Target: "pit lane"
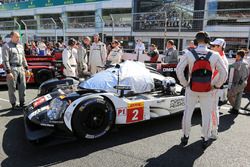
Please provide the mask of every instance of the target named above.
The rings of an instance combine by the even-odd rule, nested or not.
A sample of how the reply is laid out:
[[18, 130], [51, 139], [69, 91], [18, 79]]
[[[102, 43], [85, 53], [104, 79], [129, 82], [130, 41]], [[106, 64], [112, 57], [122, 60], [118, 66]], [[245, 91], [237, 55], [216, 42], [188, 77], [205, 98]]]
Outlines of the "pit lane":
[[[221, 107], [220, 129], [219, 139], [204, 151], [201, 147], [200, 136], [200, 113], [196, 112], [193, 117], [192, 128], [190, 139], [188, 146], [184, 149], [179, 146], [181, 134], [181, 122], [182, 114], [178, 114], [171, 116], [133, 125], [119, 127], [111, 133], [103, 138], [92, 141], [85, 141], [83, 142], [75, 141], [60, 143], [55, 143], [51, 145], [34, 146], [26, 141], [25, 137], [22, 113], [19, 111], [10, 111], [10, 106], [8, 102], [7, 86], [0, 86], [0, 107], [1, 145], [0, 156], [1, 166], [5, 167], [20, 166], [94, 166], [110, 167], [123, 166], [216, 166], [250, 166], [250, 139], [250, 134], [249, 130], [250, 122], [250, 117], [245, 115], [239, 115], [237, 116], [228, 114], [227, 111], [230, 107], [228, 104]], [[37, 95], [37, 87], [33, 86], [28, 86], [27, 93], [27, 102]], [[250, 96], [245, 94], [242, 104], [242, 108], [250, 109]]]

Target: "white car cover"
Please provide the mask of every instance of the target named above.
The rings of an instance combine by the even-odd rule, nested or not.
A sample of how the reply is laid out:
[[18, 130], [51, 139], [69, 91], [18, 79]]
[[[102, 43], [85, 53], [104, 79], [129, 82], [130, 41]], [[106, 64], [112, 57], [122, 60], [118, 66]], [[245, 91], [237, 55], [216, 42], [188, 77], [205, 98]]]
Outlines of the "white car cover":
[[81, 88], [90, 89], [98, 89], [103, 90], [114, 93], [118, 91], [113, 87], [117, 85], [118, 85], [118, 71], [119, 73], [119, 85], [122, 85], [131, 86], [131, 90], [135, 93], [142, 93], [151, 91], [154, 87], [154, 81], [149, 70], [147, 69], [146, 68], [144, 64], [140, 62], [126, 61], [125, 62], [120, 64], [120, 69], [118, 69], [114, 67], [100, 72], [96, 74], [91, 78], [83, 82], [79, 85]]

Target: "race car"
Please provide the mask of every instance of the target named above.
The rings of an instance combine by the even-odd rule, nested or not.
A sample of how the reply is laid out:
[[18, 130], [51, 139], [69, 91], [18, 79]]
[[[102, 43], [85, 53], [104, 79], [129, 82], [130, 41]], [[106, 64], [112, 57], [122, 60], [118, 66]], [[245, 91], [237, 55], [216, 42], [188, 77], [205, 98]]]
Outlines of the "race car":
[[39, 92], [39, 96], [28, 104], [24, 112], [24, 119], [26, 135], [29, 141], [35, 141], [50, 136], [59, 132], [76, 136], [82, 139], [93, 139], [101, 137], [111, 130], [114, 125], [123, 124], [130, 124], [165, 116], [184, 111], [184, 90], [182, 86], [176, 84], [175, 79], [171, 77], [165, 77], [154, 70], [148, 70], [143, 63], [130, 61], [125, 62], [105, 70], [94, 75], [90, 78], [79, 83], [71, 79], [47, 81], [40, 86]]

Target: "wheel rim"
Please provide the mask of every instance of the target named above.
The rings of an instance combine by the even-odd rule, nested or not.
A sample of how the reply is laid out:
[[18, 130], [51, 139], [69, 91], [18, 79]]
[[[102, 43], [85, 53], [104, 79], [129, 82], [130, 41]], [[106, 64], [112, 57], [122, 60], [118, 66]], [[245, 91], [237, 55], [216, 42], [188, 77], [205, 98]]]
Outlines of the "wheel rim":
[[93, 131], [101, 129], [105, 126], [105, 118], [106, 118], [104, 110], [102, 109], [103, 108], [93, 107], [89, 113], [86, 120], [85, 124], [88, 130]]

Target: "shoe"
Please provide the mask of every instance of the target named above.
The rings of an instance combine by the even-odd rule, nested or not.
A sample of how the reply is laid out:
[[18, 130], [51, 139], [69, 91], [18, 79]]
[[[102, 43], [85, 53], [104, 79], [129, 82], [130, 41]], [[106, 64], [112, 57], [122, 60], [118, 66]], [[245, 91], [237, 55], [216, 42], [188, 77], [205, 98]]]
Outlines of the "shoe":
[[22, 110], [25, 106], [24, 103], [20, 103], [20, 107]]
[[13, 110], [17, 110], [18, 108], [19, 107], [15, 104], [10, 104], [12, 105], [11, 109]]
[[202, 142], [202, 148], [205, 149], [209, 146], [209, 141], [207, 140], [206, 142], [205, 139], [203, 139]]
[[188, 143], [189, 137], [187, 137], [184, 135], [181, 139], [181, 144], [182, 146], [186, 146]]
[[219, 139], [218, 138], [218, 130], [216, 129], [217, 130], [212, 130], [211, 133], [210, 139], [215, 140]]
[[239, 112], [239, 111], [233, 108], [228, 111], [230, 114], [238, 114]]

